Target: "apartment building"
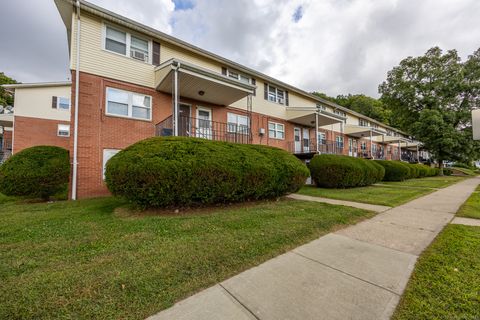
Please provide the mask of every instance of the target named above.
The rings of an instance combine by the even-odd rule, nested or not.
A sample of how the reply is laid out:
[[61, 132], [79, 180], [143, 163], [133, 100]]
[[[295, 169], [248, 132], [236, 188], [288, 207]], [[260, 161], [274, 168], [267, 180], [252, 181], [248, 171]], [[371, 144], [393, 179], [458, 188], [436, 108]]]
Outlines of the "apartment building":
[[[240, 143], [252, 143], [279, 147], [294, 153], [300, 158], [307, 159], [318, 153], [331, 153], [378, 159], [399, 159], [403, 153], [418, 157], [418, 143], [409, 140], [405, 134], [391, 127], [325, 100], [295, 87], [99, 7], [84, 1], [54, 0], [66, 28], [69, 47], [72, 82], [61, 85], [15, 86], [14, 152], [35, 144], [52, 144], [69, 148], [72, 158], [73, 171], [71, 192], [72, 199], [108, 195], [103, 176], [105, 163], [118, 151], [140, 140], [155, 136], [187, 136]], [[21, 97], [29, 91], [30, 98]]]

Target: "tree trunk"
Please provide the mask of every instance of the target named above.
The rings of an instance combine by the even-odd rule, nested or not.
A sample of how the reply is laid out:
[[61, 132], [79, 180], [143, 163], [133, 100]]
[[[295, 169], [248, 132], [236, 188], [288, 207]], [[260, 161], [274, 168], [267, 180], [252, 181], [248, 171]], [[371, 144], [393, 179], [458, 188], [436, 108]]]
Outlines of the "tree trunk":
[[439, 176], [443, 176], [444, 175], [443, 168], [444, 167], [443, 160], [439, 160]]

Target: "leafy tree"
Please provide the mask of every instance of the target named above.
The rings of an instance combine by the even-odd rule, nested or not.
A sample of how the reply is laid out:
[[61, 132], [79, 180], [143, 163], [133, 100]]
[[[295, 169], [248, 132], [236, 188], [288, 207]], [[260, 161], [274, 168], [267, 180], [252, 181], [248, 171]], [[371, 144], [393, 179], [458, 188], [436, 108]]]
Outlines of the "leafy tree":
[[471, 138], [471, 109], [479, 107], [480, 97], [480, 49], [468, 58], [466, 62], [462, 62], [456, 50], [450, 50], [444, 54], [440, 48], [435, 47], [428, 50], [425, 55], [418, 57], [409, 57], [403, 60], [387, 74], [387, 78], [379, 87], [379, 91], [382, 95], [381, 100], [388, 106], [401, 129], [411, 133], [419, 140], [423, 142], [425, 146], [439, 162], [442, 170], [443, 160], [453, 160], [468, 161], [479, 157], [480, 145]]
[[6, 106], [7, 105], [13, 105], [13, 96], [6, 91], [1, 85], [6, 84], [13, 84], [17, 83], [17, 81], [7, 76], [2, 72], [0, 72], [0, 105]]

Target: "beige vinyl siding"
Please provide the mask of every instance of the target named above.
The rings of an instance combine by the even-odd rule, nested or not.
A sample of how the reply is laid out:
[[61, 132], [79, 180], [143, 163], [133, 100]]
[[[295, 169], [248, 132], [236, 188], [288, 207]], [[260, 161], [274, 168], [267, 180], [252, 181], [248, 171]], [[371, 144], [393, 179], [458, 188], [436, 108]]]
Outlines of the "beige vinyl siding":
[[222, 65], [202, 56], [192, 54], [185, 50], [179, 47], [177, 47], [171, 44], [162, 42], [160, 46], [160, 59], [161, 63], [162, 63], [171, 59], [174, 58], [188, 62], [207, 69], [217, 73], [221, 73]]
[[[80, 71], [128, 82], [149, 87], [154, 87], [154, 70], [155, 66], [141, 61], [137, 61], [131, 58], [107, 51], [103, 49], [104, 24], [100, 19], [83, 13], [81, 20], [81, 38]], [[74, 21], [73, 27], [71, 58], [71, 70], [76, 69], [76, 24]]]
[[57, 86], [53, 87], [25, 88], [15, 88], [14, 116], [17, 116], [64, 121], [70, 121], [70, 110], [56, 109], [52, 108], [52, 97], [54, 96], [58, 97], [71, 98], [71, 86]]

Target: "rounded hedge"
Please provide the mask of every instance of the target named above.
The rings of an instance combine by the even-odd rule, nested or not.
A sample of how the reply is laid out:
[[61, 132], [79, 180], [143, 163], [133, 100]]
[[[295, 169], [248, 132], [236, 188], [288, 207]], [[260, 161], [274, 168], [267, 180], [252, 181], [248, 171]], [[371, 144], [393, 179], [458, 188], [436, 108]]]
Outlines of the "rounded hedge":
[[376, 160], [376, 164], [377, 163], [384, 167], [385, 171], [385, 175], [384, 176], [383, 181], [402, 181], [409, 178], [411, 174], [412, 169], [407, 165], [399, 161], [383, 160]]
[[22, 150], [12, 156], [0, 166], [0, 192], [9, 196], [18, 196], [39, 197], [46, 200], [51, 196], [64, 191], [68, 188], [68, 184], [70, 172], [70, 163], [69, 152], [63, 148], [52, 146], [37, 146]]
[[302, 162], [284, 150], [267, 146], [238, 144], [183, 137], [155, 137], [138, 142], [119, 152], [107, 162], [105, 175], [108, 188], [113, 195], [121, 196], [142, 207], [165, 207], [223, 203], [272, 198], [296, 191], [303, 185], [308, 175], [308, 170]]
[[372, 161], [363, 159], [346, 156], [321, 154], [323, 155], [315, 155], [310, 162], [309, 166], [313, 180], [318, 187], [335, 188], [344, 188], [364, 186], [372, 184], [382, 180], [384, 173], [383, 167]]

